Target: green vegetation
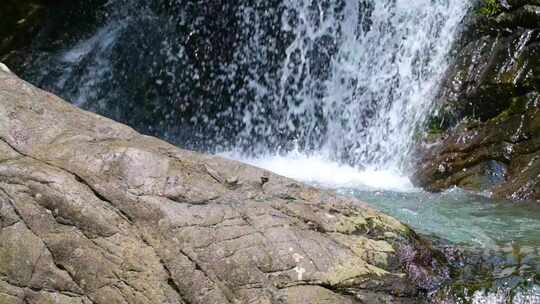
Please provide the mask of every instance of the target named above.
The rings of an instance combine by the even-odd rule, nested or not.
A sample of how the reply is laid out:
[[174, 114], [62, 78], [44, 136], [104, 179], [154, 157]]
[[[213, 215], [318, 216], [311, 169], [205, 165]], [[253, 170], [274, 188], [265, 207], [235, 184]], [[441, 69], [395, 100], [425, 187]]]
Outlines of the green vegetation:
[[498, 0], [483, 0], [483, 5], [479, 8], [479, 13], [486, 16], [493, 16], [498, 14], [502, 12], [502, 7]]
[[440, 134], [444, 132], [442, 120], [441, 116], [435, 115], [430, 117], [429, 118], [427, 122], [427, 133], [430, 134]]
[[496, 122], [494, 123], [506, 121], [510, 116], [523, 113], [525, 111], [527, 102], [527, 98], [525, 97], [514, 97], [509, 107], [498, 115], [490, 120], [492, 122]]

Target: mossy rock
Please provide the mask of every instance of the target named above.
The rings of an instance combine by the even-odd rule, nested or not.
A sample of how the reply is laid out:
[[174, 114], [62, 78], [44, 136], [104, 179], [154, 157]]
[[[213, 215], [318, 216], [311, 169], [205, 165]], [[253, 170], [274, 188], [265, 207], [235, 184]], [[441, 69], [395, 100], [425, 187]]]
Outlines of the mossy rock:
[[517, 114], [521, 114], [525, 112], [528, 102], [529, 101], [527, 96], [517, 96], [519, 97], [515, 97], [511, 98], [511, 102], [509, 106], [505, 110], [501, 112], [495, 117], [490, 120], [490, 122], [498, 123], [503, 122], [507, 120], [512, 116]]
[[532, 5], [526, 5], [519, 8], [514, 11], [508, 12], [504, 12], [498, 15], [495, 19], [496, 23], [501, 26], [505, 27], [514, 28], [520, 27], [531, 28], [537, 28], [540, 23], [540, 6]]

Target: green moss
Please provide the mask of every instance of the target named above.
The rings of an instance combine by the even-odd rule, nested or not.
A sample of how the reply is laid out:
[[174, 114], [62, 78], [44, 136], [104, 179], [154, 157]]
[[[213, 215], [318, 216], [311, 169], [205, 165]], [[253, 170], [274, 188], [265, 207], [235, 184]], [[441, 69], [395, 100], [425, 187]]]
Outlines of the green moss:
[[364, 217], [357, 215], [353, 216], [351, 216], [345, 217], [336, 224], [336, 231], [341, 233], [350, 234], [354, 233], [356, 231], [361, 231], [365, 230], [368, 223]]
[[412, 136], [414, 141], [418, 142], [422, 140], [426, 140], [431, 141], [431, 140], [439, 137], [446, 130], [443, 126], [442, 120], [438, 114], [432, 114], [427, 117], [425, 121], [421, 124], [416, 125]]
[[444, 132], [442, 120], [441, 116], [435, 115], [429, 118], [427, 122], [426, 130], [428, 134], [437, 135], [438, 135]]
[[344, 261], [339, 261], [324, 275], [323, 280], [327, 285], [335, 287], [351, 287], [350, 285], [354, 283], [354, 279], [365, 279], [369, 277], [378, 278], [384, 278], [389, 274], [386, 270], [379, 268], [368, 263], [359, 257], [355, 257]]
[[507, 109], [503, 111], [495, 117], [490, 120], [490, 122], [494, 122], [494, 123], [506, 121], [508, 118], [516, 114], [519, 114], [523, 112], [526, 106], [527, 100], [527, 98], [521, 97], [513, 97], [510, 105]]
[[479, 8], [478, 13], [485, 16], [493, 16], [498, 14], [502, 12], [502, 7], [498, 0], [483, 0], [483, 5]]

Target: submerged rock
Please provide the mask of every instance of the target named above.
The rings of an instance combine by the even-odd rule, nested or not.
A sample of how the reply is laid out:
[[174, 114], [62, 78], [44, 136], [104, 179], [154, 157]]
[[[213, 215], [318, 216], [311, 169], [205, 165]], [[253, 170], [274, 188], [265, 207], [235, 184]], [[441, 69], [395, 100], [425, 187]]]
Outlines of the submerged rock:
[[439, 107], [430, 122], [430, 133], [418, 148], [418, 164], [414, 179], [417, 184], [429, 190], [438, 191], [457, 186], [467, 189], [492, 193], [495, 197], [516, 200], [540, 200], [540, 7], [536, 1], [510, 1], [502, 4], [499, 13], [493, 16], [474, 16], [469, 30], [464, 33], [454, 65], [447, 73], [439, 97]]
[[452, 283], [436, 291], [431, 298], [432, 303], [443, 304], [474, 303], [529, 303], [533, 304], [540, 303], [540, 281], [538, 275], [540, 271], [540, 266], [538, 259], [540, 252], [540, 247], [520, 246], [517, 242], [512, 244], [504, 245], [495, 250], [481, 250], [453, 245], [448, 247], [439, 245], [442, 251], [446, 254], [448, 259], [457, 271], [453, 276]]
[[14, 74], [0, 69], [0, 303], [323, 303], [417, 303], [424, 293], [436, 289], [447, 280], [449, 271], [444, 258], [406, 226], [360, 202], [300, 184], [294, 181], [238, 162], [179, 149], [158, 139], [141, 135], [126, 126], [78, 108], [17, 78]]

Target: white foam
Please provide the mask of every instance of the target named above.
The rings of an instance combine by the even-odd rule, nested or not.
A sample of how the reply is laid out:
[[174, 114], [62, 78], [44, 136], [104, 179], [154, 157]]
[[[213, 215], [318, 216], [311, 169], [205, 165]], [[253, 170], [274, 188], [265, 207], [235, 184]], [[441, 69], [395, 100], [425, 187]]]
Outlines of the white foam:
[[[417, 131], [431, 109], [443, 75], [450, 63], [448, 55], [461, 27], [463, 19], [473, 1], [463, 0], [367, 0], [324, 1], [324, 5], [312, 0], [283, 0], [282, 30], [288, 33], [291, 41], [287, 44], [278, 72], [279, 79], [277, 84], [261, 73], [268, 64], [274, 65], [266, 58], [274, 58], [265, 53], [274, 48], [268, 46], [264, 27], [245, 26], [253, 34], [252, 47], [257, 53], [246, 52], [254, 57], [253, 74], [257, 79], [250, 79], [250, 88], [254, 90], [255, 100], [246, 107], [242, 122], [245, 126], [240, 135], [244, 145], [253, 145], [253, 138], [266, 138], [259, 150], [265, 150], [266, 142], [272, 142], [270, 146], [281, 145], [284, 137], [301, 139], [308, 146], [331, 150], [334, 157], [351, 160], [355, 164], [370, 165], [379, 168], [406, 168]], [[254, 10], [246, 10], [245, 14], [255, 14]], [[369, 175], [368, 181], [376, 177]]]
[[410, 181], [408, 177], [402, 175], [395, 171], [389, 170], [359, 169], [333, 161], [323, 155], [308, 155], [294, 151], [284, 155], [267, 155], [255, 158], [253, 157], [246, 157], [234, 152], [221, 153], [225, 157], [241, 161], [273, 172], [277, 174], [298, 180], [304, 182], [332, 188], [348, 188], [378, 190], [389, 190], [401, 192], [408, 192], [417, 191]]

